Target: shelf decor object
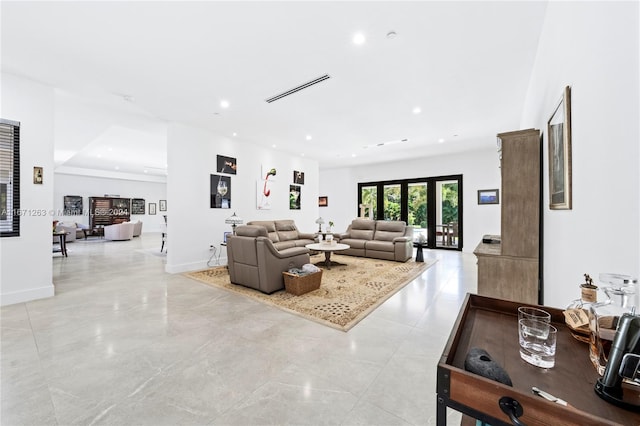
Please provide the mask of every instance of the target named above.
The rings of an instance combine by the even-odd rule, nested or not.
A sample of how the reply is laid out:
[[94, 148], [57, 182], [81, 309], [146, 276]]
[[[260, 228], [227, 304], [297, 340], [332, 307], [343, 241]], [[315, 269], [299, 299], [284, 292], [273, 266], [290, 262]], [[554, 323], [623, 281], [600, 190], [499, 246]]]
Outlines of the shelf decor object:
[[571, 90], [570, 86], [566, 86], [564, 90], [563, 95], [559, 103], [554, 110], [548, 122], [548, 133], [549, 177], [549, 205], [550, 209], [572, 209], [572, 181], [571, 158]]

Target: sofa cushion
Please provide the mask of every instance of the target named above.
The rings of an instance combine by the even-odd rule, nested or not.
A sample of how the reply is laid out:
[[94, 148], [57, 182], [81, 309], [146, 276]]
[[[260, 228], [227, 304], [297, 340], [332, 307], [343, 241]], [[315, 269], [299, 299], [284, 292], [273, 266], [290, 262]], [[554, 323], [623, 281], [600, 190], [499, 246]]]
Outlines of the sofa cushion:
[[376, 221], [376, 229], [374, 239], [380, 241], [393, 241], [394, 238], [404, 236], [406, 228], [405, 222], [401, 221]]
[[365, 247], [368, 252], [368, 250], [383, 251], [394, 252], [394, 243], [390, 241], [385, 241], [374, 240], [370, 241], [367, 241]]
[[371, 240], [359, 239], [355, 239], [349, 238], [347, 239], [340, 240], [340, 243], [346, 244], [355, 249], [363, 249], [365, 248], [365, 244]]
[[352, 221], [351, 226], [351, 230], [371, 230], [371, 231], [375, 230], [376, 226], [376, 221], [365, 219], [356, 219]]
[[262, 236], [267, 237], [267, 231], [264, 226], [252, 225], [241, 225], [236, 228], [236, 236], [242, 236], [255, 237]]
[[349, 233], [349, 238], [352, 239], [368, 240], [372, 240], [374, 235], [374, 231], [372, 230], [367, 230], [351, 229]]
[[275, 222], [274, 220], [275, 230], [278, 231], [297, 231], [297, 228], [294, 221], [292, 220], [276, 220]]
[[280, 241], [276, 228], [274, 221], [251, 221], [246, 224], [251, 225], [261, 226], [265, 228], [267, 232], [269, 238], [273, 243]]

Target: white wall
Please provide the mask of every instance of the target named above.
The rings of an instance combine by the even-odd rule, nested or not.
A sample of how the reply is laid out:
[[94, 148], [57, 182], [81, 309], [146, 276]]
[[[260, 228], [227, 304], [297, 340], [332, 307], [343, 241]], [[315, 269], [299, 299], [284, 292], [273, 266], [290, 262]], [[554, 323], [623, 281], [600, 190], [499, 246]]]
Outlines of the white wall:
[[[383, 168], [379, 164], [348, 168], [321, 170], [320, 175], [320, 195], [326, 195], [329, 199], [328, 207], [320, 208], [320, 214], [326, 221], [331, 220], [335, 223], [335, 232], [344, 232], [353, 219], [358, 215], [358, 183], [365, 182], [463, 174], [463, 200], [464, 244], [463, 251], [472, 253], [484, 234], [500, 234], [500, 205], [477, 205], [477, 190], [500, 188], [500, 180], [499, 157], [496, 149], [480, 151], [463, 153], [452, 155], [419, 158], [407, 161], [385, 163]], [[505, 131], [518, 129], [496, 129], [496, 134]]]
[[537, 127], [544, 131], [544, 201], [548, 203], [548, 175], [546, 123], [567, 84], [572, 86], [572, 138], [573, 210], [544, 210], [544, 304], [563, 308], [579, 295], [578, 286], [585, 272], [597, 278], [600, 272], [615, 272], [639, 276], [640, 238], [639, 220], [640, 190], [638, 167], [640, 134], [639, 129], [639, 10], [638, 2], [550, 2], [540, 41], [538, 54], [532, 76], [522, 120], [522, 128]]
[[[51, 242], [53, 197], [54, 178], [53, 173], [53, 107], [54, 101], [52, 89], [31, 81], [8, 74], [2, 73], [1, 78], [1, 118], [21, 122], [20, 161], [20, 208], [23, 214], [20, 226], [20, 237], [0, 238], [0, 306], [53, 296], [54, 290], [52, 279], [52, 249]], [[33, 184], [33, 166], [43, 167], [43, 184]]]
[[[167, 197], [172, 206], [168, 221], [167, 261], [166, 270], [173, 273], [204, 268], [210, 256], [209, 245], [218, 245], [222, 240], [224, 231], [232, 231], [230, 226], [224, 220], [235, 212], [246, 221], [276, 219], [293, 219], [302, 232], [313, 232], [318, 212], [317, 200], [318, 194], [318, 162], [271, 150], [210, 133], [200, 129], [174, 123], [168, 126], [168, 164]], [[231, 175], [231, 209], [210, 208], [210, 174], [216, 174], [216, 160], [217, 154], [237, 158], [237, 175]], [[256, 190], [257, 180], [262, 178], [262, 164], [277, 168], [277, 174], [271, 185], [272, 210], [258, 210], [256, 206]], [[289, 210], [289, 186], [292, 182], [294, 170], [303, 171], [305, 175], [305, 183], [302, 187], [301, 210]], [[226, 251], [222, 252], [221, 261], [225, 263]]]
[[[164, 222], [163, 215], [171, 213], [172, 203], [167, 202], [167, 211], [159, 212], [159, 200], [167, 200], [166, 182], [150, 182], [146, 181], [117, 179], [55, 173], [54, 204], [55, 218], [63, 222], [76, 222], [88, 225], [90, 221], [89, 214], [89, 197], [96, 196], [103, 196], [107, 194], [116, 194], [123, 198], [142, 198], [146, 201], [145, 215], [131, 215], [131, 221], [139, 220], [143, 222], [143, 234], [147, 232], [160, 232], [160, 225]], [[82, 216], [67, 216], [63, 215], [64, 206], [63, 202], [66, 195], [82, 196], [84, 213]], [[148, 203], [156, 203], [157, 215], [149, 215]]]

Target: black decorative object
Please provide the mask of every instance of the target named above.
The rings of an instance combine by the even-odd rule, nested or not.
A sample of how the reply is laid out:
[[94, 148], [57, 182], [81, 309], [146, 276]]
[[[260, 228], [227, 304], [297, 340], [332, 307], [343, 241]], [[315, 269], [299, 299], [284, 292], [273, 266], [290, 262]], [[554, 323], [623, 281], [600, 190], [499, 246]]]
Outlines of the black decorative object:
[[471, 348], [468, 353], [464, 363], [465, 370], [469, 371], [473, 373], [499, 382], [512, 387], [512, 382], [507, 372], [497, 363], [491, 357], [486, 350], [479, 348]]

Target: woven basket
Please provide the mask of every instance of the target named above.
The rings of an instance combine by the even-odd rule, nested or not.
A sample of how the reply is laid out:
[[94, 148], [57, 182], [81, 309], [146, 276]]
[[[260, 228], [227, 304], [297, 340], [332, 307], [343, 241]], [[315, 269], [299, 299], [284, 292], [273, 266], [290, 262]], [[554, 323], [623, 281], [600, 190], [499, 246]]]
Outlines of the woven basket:
[[318, 271], [318, 272], [302, 276], [295, 275], [288, 272], [283, 272], [283, 275], [286, 291], [297, 296], [301, 295], [320, 288], [322, 276], [322, 270]]

